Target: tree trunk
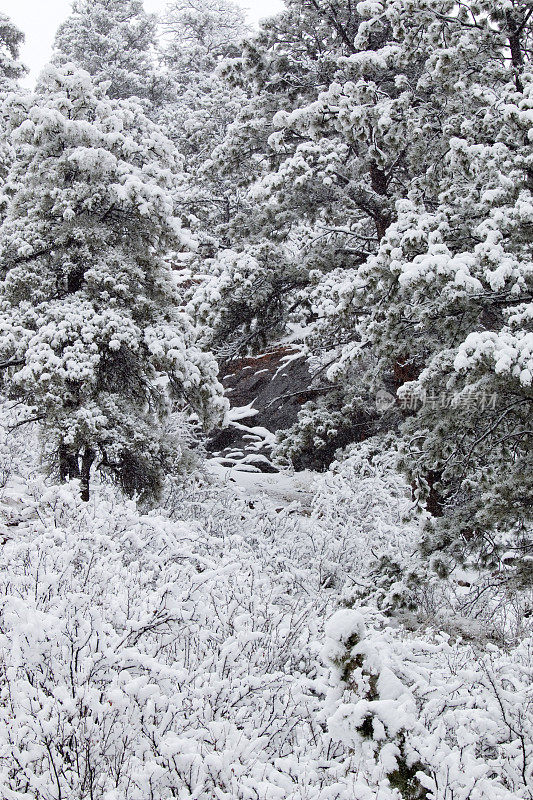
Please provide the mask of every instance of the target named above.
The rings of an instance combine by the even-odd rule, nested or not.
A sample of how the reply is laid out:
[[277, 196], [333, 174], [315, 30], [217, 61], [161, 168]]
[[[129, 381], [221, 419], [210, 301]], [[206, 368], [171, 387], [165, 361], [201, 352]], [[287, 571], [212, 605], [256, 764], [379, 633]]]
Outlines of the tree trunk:
[[[379, 168], [374, 161], [370, 166], [370, 174], [372, 190], [381, 197], [388, 197], [388, 179], [384, 170]], [[382, 240], [391, 222], [391, 218], [389, 214], [381, 210], [376, 209], [373, 215], [377, 233], [378, 241]]]
[[521, 74], [524, 64], [523, 54], [521, 46], [521, 29], [518, 24], [513, 18], [511, 13], [507, 12], [507, 21], [509, 40], [509, 47], [510, 47], [512, 63], [515, 70], [515, 83], [517, 91], [523, 92], [524, 88], [521, 78]]
[[429, 491], [426, 503], [426, 509], [433, 516], [439, 518], [443, 516], [444, 503], [442, 495], [435, 486], [442, 478], [442, 472], [439, 470], [429, 470], [425, 477], [429, 487]]
[[71, 451], [62, 443], [59, 448], [59, 470], [61, 482], [76, 479], [80, 480], [81, 495], [82, 501], [88, 501], [90, 494], [90, 473], [92, 465], [95, 459], [95, 454], [93, 450], [88, 447], [86, 447], [81, 458], [81, 467], [80, 464], [80, 454]]
[[93, 450], [87, 447], [86, 447], [82, 457], [81, 468], [81, 497], [83, 501], [88, 502], [90, 495], [90, 473], [91, 467], [95, 459], [95, 454]]
[[411, 359], [407, 356], [401, 356], [393, 363], [393, 375], [395, 388], [396, 390], [406, 383], [416, 380], [420, 373], [420, 369], [415, 364], [413, 359]]
[[60, 481], [63, 482], [73, 479], [79, 479], [80, 475], [80, 469], [79, 465], [78, 454], [68, 450], [68, 449], [62, 442], [59, 447], [58, 455], [59, 457], [59, 469]]

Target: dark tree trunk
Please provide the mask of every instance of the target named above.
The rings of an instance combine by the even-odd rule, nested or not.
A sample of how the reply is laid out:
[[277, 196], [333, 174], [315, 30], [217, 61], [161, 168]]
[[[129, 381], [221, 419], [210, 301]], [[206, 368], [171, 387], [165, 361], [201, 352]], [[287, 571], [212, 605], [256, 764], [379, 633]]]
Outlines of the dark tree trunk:
[[401, 356], [393, 363], [393, 375], [395, 388], [396, 390], [406, 383], [416, 380], [420, 373], [420, 369], [415, 364], [413, 359], [411, 359], [407, 356]]
[[435, 485], [441, 480], [442, 474], [440, 470], [430, 470], [425, 477], [429, 487], [429, 492], [426, 504], [427, 511], [435, 517], [443, 517], [444, 502], [441, 494]]
[[91, 449], [87, 447], [84, 452], [81, 463], [81, 497], [83, 501], [88, 502], [90, 495], [90, 473], [91, 467], [95, 459], [95, 453]]
[[[379, 167], [373, 162], [370, 167], [370, 171], [371, 187], [374, 192], [382, 197], [388, 197], [388, 177], [384, 170]], [[390, 215], [386, 212], [376, 209], [373, 215], [375, 223], [378, 241], [382, 240], [391, 222]]]
[[88, 501], [90, 494], [90, 473], [92, 465], [95, 459], [95, 455], [94, 451], [87, 447], [80, 457], [80, 453], [71, 451], [62, 443], [59, 448], [59, 470], [61, 482], [76, 479], [80, 480], [81, 495], [82, 501]]
[[511, 53], [512, 64], [515, 70], [515, 83], [517, 91], [523, 92], [524, 88], [521, 78], [521, 74], [524, 64], [524, 60], [521, 45], [521, 37], [522, 27], [513, 18], [511, 13], [507, 13], [507, 21], [509, 41], [509, 46]]
[[71, 451], [62, 443], [59, 448], [59, 474], [61, 482], [73, 479], [80, 479], [80, 469], [79, 465], [78, 454]]

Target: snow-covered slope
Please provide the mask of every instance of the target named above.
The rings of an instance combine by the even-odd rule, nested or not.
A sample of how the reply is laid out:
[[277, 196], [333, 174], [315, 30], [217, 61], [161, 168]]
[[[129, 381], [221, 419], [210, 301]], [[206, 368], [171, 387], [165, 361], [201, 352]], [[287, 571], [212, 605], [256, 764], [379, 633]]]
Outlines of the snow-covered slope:
[[[88, 504], [80, 502], [77, 485], [55, 486], [30, 467], [24, 441], [6, 437], [0, 451], [5, 484], [0, 492], [3, 539], [0, 555], [0, 796], [9, 800], [148, 800], [253, 800], [397, 800], [412, 797], [497, 800], [531, 797], [531, 643], [509, 653], [494, 645], [485, 651], [435, 632], [408, 632], [377, 608], [369, 594], [364, 605], [354, 599], [354, 588], [367, 580], [371, 551], [409, 552], [416, 529], [405, 485], [381, 464], [364, 473], [354, 467], [305, 483], [308, 500], [299, 506], [291, 500], [283, 507], [274, 499], [204, 476], [169, 491], [164, 508], [145, 514], [110, 487], [98, 486]], [[302, 476], [285, 479], [285, 491], [302, 485]]]

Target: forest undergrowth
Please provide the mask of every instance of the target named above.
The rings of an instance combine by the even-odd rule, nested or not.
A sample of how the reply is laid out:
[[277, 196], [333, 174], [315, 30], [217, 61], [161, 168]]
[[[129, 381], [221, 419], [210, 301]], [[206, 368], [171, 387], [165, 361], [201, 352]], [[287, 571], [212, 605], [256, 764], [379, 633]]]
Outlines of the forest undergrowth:
[[311, 508], [277, 507], [204, 473], [168, 489], [163, 506], [147, 513], [108, 484], [98, 485], [88, 503], [81, 502], [77, 481], [61, 486], [44, 479], [37, 463], [29, 463], [28, 428], [15, 429], [17, 413], [4, 409], [1, 452], [2, 514], [0, 648], [0, 793], [6, 800], [39, 799], [161, 800], [165, 798], [293, 800], [507, 799], [532, 797], [532, 639], [521, 626], [528, 599], [524, 594], [504, 604], [495, 576], [428, 577], [418, 568], [415, 544], [419, 523], [405, 482], [394, 470], [392, 453], [372, 456], [372, 441], [314, 480]]

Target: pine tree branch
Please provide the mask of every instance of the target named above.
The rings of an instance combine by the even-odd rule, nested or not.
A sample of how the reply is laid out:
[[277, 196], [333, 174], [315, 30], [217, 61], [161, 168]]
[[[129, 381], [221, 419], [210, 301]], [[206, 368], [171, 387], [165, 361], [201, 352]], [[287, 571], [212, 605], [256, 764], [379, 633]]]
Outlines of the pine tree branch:
[[21, 358], [17, 359], [12, 359], [12, 360], [1, 363], [0, 364], [0, 370], [3, 369], [7, 369], [13, 366], [19, 366], [24, 364], [25, 363], [25, 359]]
[[8, 432], [10, 433], [18, 428], [36, 421], [40, 421], [45, 418], [45, 414], [40, 414], [18, 422], [8, 428]]

